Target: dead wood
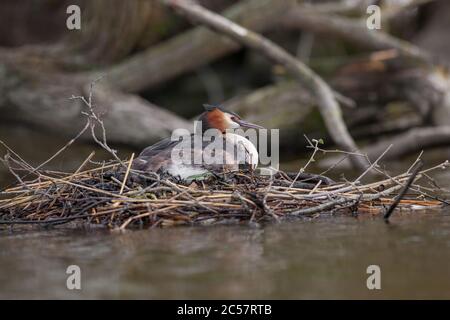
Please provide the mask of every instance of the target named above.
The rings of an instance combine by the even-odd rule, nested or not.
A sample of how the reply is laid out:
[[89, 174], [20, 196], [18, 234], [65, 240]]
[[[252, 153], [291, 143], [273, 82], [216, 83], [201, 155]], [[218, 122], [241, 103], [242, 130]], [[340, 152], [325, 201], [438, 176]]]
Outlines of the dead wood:
[[415, 128], [390, 138], [386, 138], [373, 145], [372, 145], [362, 151], [368, 154], [369, 158], [372, 158], [389, 145], [394, 145], [395, 147], [386, 155], [385, 160], [396, 159], [403, 156], [429, 148], [441, 146], [448, 146], [450, 143], [450, 126], [439, 126], [437, 127], [427, 127]]
[[[159, 85], [185, 73], [216, 60], [238, 50], [242, 45], [225, 37], [221, 37], [204, 27], [197, 27], [172, 38], [161, 44], [150, 48], [100, 72], [108, 74], [110, 84], [125, 91], [132, 92], [138, 92]], [[287, 1], [262, 0], [246, 0], [238, 3], [223, 12], [223, 16], [238, 23], [242, 26], [256, 32], [263, 32], [275, 27], [278, 23], [279, 19], [290, 5]]]
[[[248, 47], [258, 51], [273, 61], [282, 65], [290, 72], [315, 96], [318, 106], [328, 130], [334, 141], [339, 147], [346, 151], [353, 152], [358, 149], [345, 124], [342, 118], [340, 107], [335, 98], [335, 94], [321, 78], [305, 65], [293, 56], [277, 45], [266, 38], [206, 9], [189, 1], [175, 1], [167, 0], [162, 2], [167, 4], [188, 17], [196, 20], [217, 31], [226, 35]], [[362, 168], [366, 166], [366, 162], [361, 157], [351, 156], [352, 163], [357, 167]]]

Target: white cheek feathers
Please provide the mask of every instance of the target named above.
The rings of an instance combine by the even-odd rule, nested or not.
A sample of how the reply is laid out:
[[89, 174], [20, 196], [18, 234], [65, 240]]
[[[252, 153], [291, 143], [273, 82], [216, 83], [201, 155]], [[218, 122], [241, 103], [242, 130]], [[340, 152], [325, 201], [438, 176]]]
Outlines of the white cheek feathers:
[[225, 119], [226, 124], [228, 129], [236, 129], [240, 127], [240, 125], [232, 120], [231, 118], [232, 116], [226, 113], [224, 113]]

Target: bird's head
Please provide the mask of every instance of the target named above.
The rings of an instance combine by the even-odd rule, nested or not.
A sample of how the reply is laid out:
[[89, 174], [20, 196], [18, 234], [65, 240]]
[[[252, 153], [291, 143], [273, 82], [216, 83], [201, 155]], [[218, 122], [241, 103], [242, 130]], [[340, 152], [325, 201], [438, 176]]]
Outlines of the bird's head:
[[247, 128], [264, 129], [261, 126], [242, 120], [240, 116], [233, 112], [226, 110], [219, 106], [215, 106], [204, 104], [205, 112], [201, 115], [199, 119], [202, 123], [202, 128], [205, 132], [207, 129], [214, 128], [218, 130], [223, 133], [228, 129]]

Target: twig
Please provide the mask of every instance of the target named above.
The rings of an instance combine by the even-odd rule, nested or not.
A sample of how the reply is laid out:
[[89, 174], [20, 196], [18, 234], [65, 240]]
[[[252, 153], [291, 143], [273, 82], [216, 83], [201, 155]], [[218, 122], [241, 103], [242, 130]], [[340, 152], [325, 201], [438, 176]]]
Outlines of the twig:
[[319, 180], [315, 186], [309, 193], [309, 195], [315, 194], [314, 193], [318, 188], [320, 186], [322, 182], [322, 180]]
[[122, 195], [123, 191], [127, 181], [128, 177], [133, 161], [135, 154], [136, 153], [132, 153], [131, 157], [130, 158], [128, 166], [123, 180], [119, 194], [120, 195]]
[[418, 162], [420, 162], [423, 154], [423, 149], [419, 154], [415, 161], [414, 162], [408, 169], [406, 172], [408, 175], [414, 167], [415, 167]]
[[392, 147], [394, 145], [390, 144], [386, 149], [369, 167], [356, 179], [355, 178], [354, 184], [358, 184], [363, 177], [370, 171], [375, 167], [376, 167], [378, 163], [384, 156]]
[[77, 135], [68, 142], [60, 149], [53, 155], [48, 159], [32, 170], [30, 173], [32, 173], [36, 172], [43, 167], [53, 160], [68, 148], [82, 136], [86, 131], [89, 127], [89, 122], [86, 123], [86, 124], [80, 131]]
[[[315, 161], [314, 157], [319, 149], [318, 148], [319, 140], [313, 139], [312, 142], [314, 142], [314, 146], [313, 144], [314, 150], [311, 156], [305, 166], [301, 168], [298, 172], [296, 176], [293, 180], [290, 186], [291, 189], [293, 185], [294, 185], [301, 173], [304, 173], [306, 169], [309, 165], [310, 163]], [[308, 142], [312, 145], [311, 141], [310, 141], [306, 135], [304, 135]]]
[[[93, 140], [105, 150], [109, 153], [124, 167], [126, 167], [122, 161], [117, 155], [117, 151], [111, 148], [107, 143], [106, 130], [104, 123], [99, 114], [96, 113], [94, 109], [93, 95], [95, 84], [105, 76], [103, 74], [90, 83], [90, 87], [89, 94], [87, 99], [83, 96], [72, 96], [69, 100], [81, 100], [87, 108], [87, 111], [84, 111], [81, 113], [87, 117], [87, 125], [90, 129]], [[96, 124], [100, 125], [102, 137], [100, 141], [95, 132]]]
[[409, 178], [400, 192], [398, 196], [397, 196], [384, 215], [385, 222], [386, 221], [388, 221], [394, 210], [397, 207], [401, 200], [405, 195], [411, 185], [414, 181], [419, 172], [423, 166], [424, 164], [422, 160], [419, 160], [416, 166], [412, 172]]

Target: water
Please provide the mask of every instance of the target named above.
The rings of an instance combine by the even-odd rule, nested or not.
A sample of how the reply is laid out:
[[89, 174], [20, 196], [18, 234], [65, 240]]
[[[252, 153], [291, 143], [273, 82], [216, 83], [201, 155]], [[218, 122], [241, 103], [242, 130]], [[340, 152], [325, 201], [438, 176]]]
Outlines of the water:
[[[153, 299], [176, 298], [280, 298], [450, 298], [450, 210], [404, 214], [395, 213], [389, 226], [379, 218], [332, 217], [267, 225], [261, 228], [252, 228], [247, 226], [195, 227], [183, 227], [171, 229], [156, 229], [119, 233], [100, 230], [73, 230], [62, 227], [51, 229], [35, 229], [24, 231], [0, 227], [0, 298], [149, 298]], [[48, 136], [22, 135], [13, 131], [9, 144], [17, 146], [24, 158], [36, 164], [45, 160], [66, 142], [50, 140]], [[76, 168], [92, 150], [92, 146], [76, 146], [52, 165], [59, 170]], [[82, 291], [71, 291], [66, 288], [67, 267], [73, 264], [81, 267]], [[373, 264], [381, 266], [381, 290], [367, 290], [367, 267]], [[0, 187], [10, 183], [5, 172], [0, 171]], [[439, 174], [438, 184], [448, 185], [450, 176]], [[400, 171], [409, 166], [408, 162], [400, 165]]]
[[[397, 215], [389, 225], [377, 218], [356, 218], [345, 217], [289, 222], [257, 228], [234, 226], [157, 229], [115, 233], [100, 231], [79, 231], [60, 229], [13, 233], [5, 230], [0, 233], [0, 298], [147, 298], [154, 299], [177, 298], [234, 298], [238, 299], [259, 298], [450, 298], [450, 215], [440, 212]], [[66, 287], [66, 267], [72, 264], [80, 265], [82, 277], [82, 291], [69, 291]], [[373, 264], [381, 266], [381, 290], [368, 290], [366, 286], [367, 267]]]

